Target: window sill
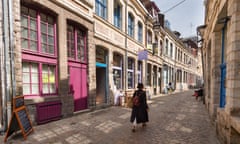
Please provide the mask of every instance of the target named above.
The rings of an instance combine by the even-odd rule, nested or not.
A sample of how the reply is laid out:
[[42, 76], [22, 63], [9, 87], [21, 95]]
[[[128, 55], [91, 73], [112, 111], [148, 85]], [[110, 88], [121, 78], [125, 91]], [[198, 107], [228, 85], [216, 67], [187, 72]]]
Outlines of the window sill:
[[59, 96], [57, 95], [52, 95], [50, 96], [45, 96], [43, 97], [41, 96], [27, 97], [24, 98], [25, 105], [29, 105], [38, 103], [51, 101], [60, 100]]

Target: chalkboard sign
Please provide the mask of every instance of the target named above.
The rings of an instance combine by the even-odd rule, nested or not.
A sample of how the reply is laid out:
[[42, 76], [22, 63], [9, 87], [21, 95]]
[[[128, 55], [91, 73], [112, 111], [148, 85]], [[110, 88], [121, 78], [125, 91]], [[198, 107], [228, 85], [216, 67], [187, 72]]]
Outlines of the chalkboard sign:
[[32, 128], [32, 126], [30, 122], [29, 118], [27, 114], [26, 109], [20, 109], [20, 110], [16, 112], [17, 116], [18, 119], [19, 117], [19, 122], [20, 122], [23, 128], [24, 132], [24, 133], [28, 133]]
[[18, 96], [14, 98], [13, 101], [13, 109], [16, 109], [21, 107], [24, 106], [24, 97], [22, 96]]
[[4, 140], [6, 142], [8, 137], [15, 132], [19, 130], [21, 130], [21, 131], [23, 135], [25, 140], [26, 140], [26, 136], [31, 132], [33, 131], [33, 128], [30, 120], [25, 106], [23, 106], [14, 110], [9, 126], [8, 125], [8, 129]]

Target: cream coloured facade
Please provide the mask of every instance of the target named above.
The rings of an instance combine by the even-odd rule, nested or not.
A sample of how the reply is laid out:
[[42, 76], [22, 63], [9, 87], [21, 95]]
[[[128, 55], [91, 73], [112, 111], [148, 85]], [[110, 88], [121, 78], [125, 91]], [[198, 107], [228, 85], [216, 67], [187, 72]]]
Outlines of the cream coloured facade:
[[[192, 62], [198, 60], [173, 32], [164, 27], [163, 23], [164, 17], [160, 12], [155, 3], [149, 0], [68, 0], [64, 1], [60, 0], [13, 0], [11, 4], [15, 7], [8, 7], [12, 15], [9, 19], [12, 27], [7, 27], [1, 26], [1, 30], [12, 30], [13, 35], [8, 37], [13, 39], [13, 43], [8, 43], [5, 49], [10, 51], [14, 50], [14, 56], [4, 55], [5, 51], [1, 51], [1, 69], [8, 65], [8, 71], [2, 71], [1, 94], [1, 130], [5, 130], [13, 110], [12, 105], [12, 100], [17, 96], [24, 96], [25, 102], [31, 119], [34, 124], [39, 124], [54, 120], [71, 116], [80, 112], [89, 111], [113, 105], [116, 102], [115, 95], [122, 90], [124, 97], [120, 97], [123, 106], [136, 88], [138, 82], [142, 82], [145, 86], [149, 97], [167, 92], [168, 83], [171, 82], [176, 90], [187, 90], [190, 85], [196, 85], [196, 75], [195, 66]], [[8, 104], [7, 108], [3, 105]], [[51, 112], [45, 109], [51, 109]]]

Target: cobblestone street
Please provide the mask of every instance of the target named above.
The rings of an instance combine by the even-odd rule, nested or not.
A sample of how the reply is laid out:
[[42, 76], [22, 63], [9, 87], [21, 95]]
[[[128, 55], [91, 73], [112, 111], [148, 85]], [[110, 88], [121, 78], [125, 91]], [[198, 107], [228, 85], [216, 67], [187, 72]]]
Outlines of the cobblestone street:
[[[215, 134], [215, 130], [211, 124], [205, 107], [202, 103], [202, 101], [196, 101], [194, 97], [190, 96], [194, 93], [191, 91], [180, 93], [170, 95], [153, 98], [149, 103], [150, 108], [149, 115], [150, 121], [145, 129], [139, 125], [135, 133], [131, 133], [131, 124], [129, 120], [131, 110], [129, 108], [117, 107], [112, 107], [89, 113], [79, 114], [75, 116], [46, 124], [37, 126], [34, 126], [34, 132], [27, 136], [27, 140], [24, 141], [21, 134], [10, 138], [7, 143], [39, 144], [219, 144]], [[4, 136], [1, 136], [1, 142], [3, 142]]]

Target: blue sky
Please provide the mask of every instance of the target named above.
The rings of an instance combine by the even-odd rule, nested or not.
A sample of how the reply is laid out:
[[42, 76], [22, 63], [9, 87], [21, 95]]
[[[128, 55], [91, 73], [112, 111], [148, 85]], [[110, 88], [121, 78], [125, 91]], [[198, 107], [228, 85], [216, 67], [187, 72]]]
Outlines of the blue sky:
[[[196, 30], [197, 26], [205, 24], [204, 23], [204, 9], [203, 0], [186, 0], [178, 6], [175, 5], [177, 4], [183, 1], [184, 0], [153, 0], [158, 6], [161, 12], [161, 13], [165, 14], [165, 19], [169, 20], [170, 24], [171, 30], [175, 30], [181, 33], [181, 37], [185, 37], [192, 36], [196, 35]], [[174, 6], [176, 6], [175, 8], [166, 12], [167, 10], [173, 7]]]

